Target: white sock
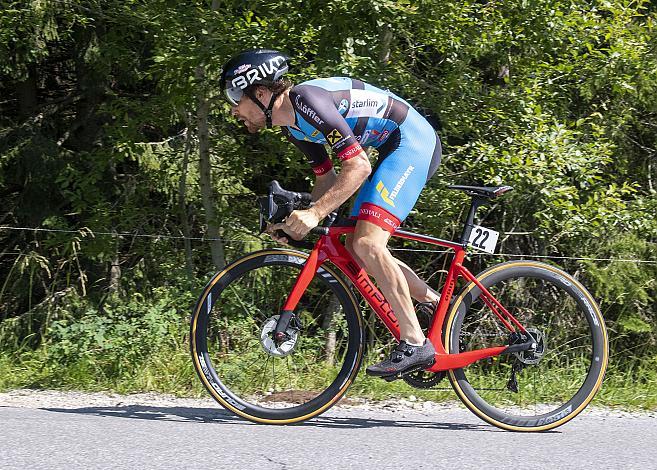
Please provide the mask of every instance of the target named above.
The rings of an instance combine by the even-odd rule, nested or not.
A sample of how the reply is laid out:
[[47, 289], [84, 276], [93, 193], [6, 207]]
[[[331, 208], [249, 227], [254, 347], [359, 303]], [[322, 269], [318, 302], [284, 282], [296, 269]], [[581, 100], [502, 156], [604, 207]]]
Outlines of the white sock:
[[423, 346], [426, 342], [426, 340], [420, 344], [415, 344], [407, 341], [406, 344], [410, 346], [419, 347]]

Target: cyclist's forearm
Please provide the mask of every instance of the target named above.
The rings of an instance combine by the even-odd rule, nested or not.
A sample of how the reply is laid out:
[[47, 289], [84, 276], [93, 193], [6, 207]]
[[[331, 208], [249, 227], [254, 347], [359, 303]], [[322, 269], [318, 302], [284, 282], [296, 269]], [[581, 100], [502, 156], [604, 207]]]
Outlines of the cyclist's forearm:
[[332, 169], [323, 175], [317, 177], [312, 189], [311, 196], [313, 201], [317, 201], [332, 187], [335, 182], [337, 178], [336, 172]]
[[365, 153], [361, 152], [358, 156], [344, 162], [340, 173], [336, 178], [334, 184], [319, 198], [311, 209], [315, 212], [320, 220], [339, 207], [347, 201], [356, 191], [371, 172], [371, 167]]

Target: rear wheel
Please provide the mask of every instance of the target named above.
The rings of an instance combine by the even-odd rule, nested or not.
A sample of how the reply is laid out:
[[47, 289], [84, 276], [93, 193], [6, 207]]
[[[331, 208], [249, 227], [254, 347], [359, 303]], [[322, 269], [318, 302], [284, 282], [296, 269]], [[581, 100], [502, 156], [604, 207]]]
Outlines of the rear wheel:
[[[482, 360], [461, 369], [450, 371], [449, 377], [456, 392], [465, 405], [484, 420], [501, 428], [519, 431], [540, 431], [550, 429], [565, 423], [581, 412], [592, 399], [602, 383], [608, 359], [608, 341], [603, 318], [596, 303], [585, 288], [565, 272], [546, 264], [529, 261], [515, 261], [495, 266], [479, 275], [478, 279], [509, 312], [525, 327], [536, 343], [536, 350], [502, 355]], [[465, 287], [456, 300], [447, 318], [446, 339], [448, 352], [455, 353], [509, 344], [509, 332], [481, 297], [481, 291], [473, 282]]]
[[294, 319], [287, 331], [289, 339], [281, 344], [273, 341], [273, 333], [282, 307], [309, 255], [291, 250], [263, 250], [238, 260], [216, 275], [205, 288], [195, 308], [191, 323], [191, 350], [196, 371], [207, 390], [219, 403], [236, 414], [253, 421], [274, 424], [286, 424], [306, 420], [326, 410], [340, 399], [356, 376], [362, 360], [363, 331], [355, 299], [344, 281], [328, 266], [321, 266], [297, 305]]

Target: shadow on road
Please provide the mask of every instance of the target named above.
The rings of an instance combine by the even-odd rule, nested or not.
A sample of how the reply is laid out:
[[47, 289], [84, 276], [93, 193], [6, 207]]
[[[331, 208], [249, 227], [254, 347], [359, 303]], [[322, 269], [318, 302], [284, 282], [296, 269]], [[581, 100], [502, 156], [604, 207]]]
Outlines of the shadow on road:
[[[174, 407], [161, 407], [132, 405], [130, 406], [95, 407], [88, 407], [72, 409], [58, 408], [42, 408], [43, 410], [52, 412], [136, 419], [198, 423], [212, 423], [246, 425], [256, 425], [225, 410], [206, 408]], [[354, 417], [326, 416], [320, 416], [309, 421], [293, 425], [301, 427], [365, 429], [383, 427], [395, 427], [400, 428], [407, 427], [446, 430], [455, 430], [497, 432], [505, 432], [485, 424], [476, 424], [441, 422], [425, 421], [400, 419], [396, 420]], [[336, 414], [340, 411], [334, 410], [331, 414]]]

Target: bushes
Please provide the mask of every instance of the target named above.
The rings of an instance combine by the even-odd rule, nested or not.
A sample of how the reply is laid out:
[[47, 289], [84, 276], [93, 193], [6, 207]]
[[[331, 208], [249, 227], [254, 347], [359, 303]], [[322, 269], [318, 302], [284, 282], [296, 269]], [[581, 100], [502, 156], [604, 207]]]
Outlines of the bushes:
[[[0, 348], [5, 366], [18, 364], [12, 379], [18, 383], [119, 383], [124, 376], [138, 379], [156, 357], [172, 381], [184, 380], [168, 369], [167, 355], [180, 358], [179, 369], [190, 366], [182, 357], [186, 310], [213, 268], [208, 242], [196, 240], [208, 234], [199, 180], [199, 110], [208, 108], [208, 132], [217, 222], [228, 260], [251, 248], [230, 241], [253, 242], [257, 216], [253, 198], [274, 177], [290, 189], [307, 190], [311, 184], [305, 159], [274, 130], [250, 136], [232, 119], [215, 86], [222, 63], [238, 50], [262, 46], [279, 48], [291, 54], [293, 81], [346, 74], [389, 89], [410, 101], [434, 123], [444, 144], [443, 163], [406, 223], [418, 231], [453, 237], [463, 196], [445, 191], [445, 184], [512, 184], [517, 190], [482, 214], [482, 223], [504, 232], [501, 250], [511, 254], [656, 260], [657, 94], [657, 15], [651, 2], [552, 0], [491, 2], [313, 1], [295, 2], [292, 16], [288, 2], [267, 2], [267, 8], [230, 1], [216, 12], [205, 2], [132, 1], [103, 3], [101, 10], [68, 8], [56, 2], [12, 2], [0, 15], [0, 119], [0, 225], [16, 227], [40, 227], [54, 232], [0, 230]], [[611, 329], [615, 357], [625, 357], [628, 350], [651, 369], [655, 353], [655, 264], [559, 261], [559, 265], [578, 275], [600, 301]], [[419, 255], [411, 261], [429, 277], [443, 267], [440, 260]], [[196, 238], [187, 241], [148, 235]], [[21, 375], [20, 363], [32, 372]]]
[[137, 293], [125, 301], [115, 297], [103, 303], [100, 309], [87, 300], [76, 297], [70, 299], [68, 304], [60, 306], [54, 320], [45, 329], [38, 347], [9, 348], [6, 342], [0, 352], [2, 359], [0, 368], [12, 371], [9, 375], [3, 373], [0, 388], [27, 386], [40, 387], [73, 387], [86, 389], [155, 390], [174, 392], [184, 388], [187, 393], [193, 388], [191, 364], [187, 352], [187, 339], [189, 314], [194, 301], [190, 292], [161, 288], [155, 290], [150, 300]]

